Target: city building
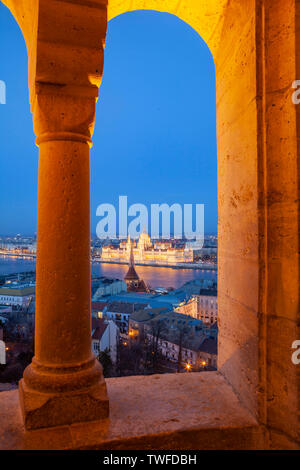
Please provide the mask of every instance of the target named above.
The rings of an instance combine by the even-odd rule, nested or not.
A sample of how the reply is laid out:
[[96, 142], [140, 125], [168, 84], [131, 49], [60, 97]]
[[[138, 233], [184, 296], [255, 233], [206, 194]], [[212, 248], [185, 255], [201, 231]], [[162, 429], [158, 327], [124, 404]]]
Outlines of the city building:
[[21, 255], [26, 257], [26, 255], [36, 255], [36, 240], [29, 238], [19, 238], [21, 239], [13, 240], [8, 239], [4, 240], [0, 240], [0, 254], [9, 255], [14, 255], [16, 256]]
[[92, 318], [92, 351], [97, 357], [100, 352], [108, 352], [111, 360], [114, 365], [117, 360], [117, 351], [119, 340], [119, 329], [114, 321], [94, 318]]
[[0, 275], [0, 284], [1, 286], [6, 285], [13, 283], [35, 283], [36, 279], [36, 272], [34, 271], [30, 271], [26, 272], [16, 273], [4, 274]]
[[122, 293], [114, 296], [108, 297], [102, 300], [112, 302], [117, 302], [134, 303], [139, 305], [143, 308], [154, 308], [165, 307], [169, 310], [173, 310], [173, 304], [171, 299], [164, 295], [159, 295], [151, 293], [146, 292], [125, 292], [127, 293]]
[[26, 309], [35, 295], [35, 284], [31, 283], [26, 284], [22, 283], [13, 282], [13, 283], [0, 286], [0, 305], [11, 306]]
[[164, 358], [173, 362], [180, 360], [181, 364], [189, 364], [197, 368], [205, 367], [216, 368], [217, 358], [217, 325], [206, 325], [201, 321], [187, 315], [176, 312], [164, 311], [160, 309], [144, 309], [133, 313], [130, 318], [129, 323], [129, 336], [136, 339], [140, 336], [146, 335], [150, 341], [157, 341], [160, 352]]
[[2, 338], [1, 335], [1, 330], [0, 332], [0, 363], [1, 365], [5, 365], [6, 363], [6, 347], [5, 343]]
[[206, 289], [202, 289], [199, 295], [195, 295], [194, 298], [197, 304], [197, 318], [201, 320], [205, 323], [212, 324], [217, 322], [218, 316], [218, 310], [217, 291]]
[[174, 290], [173, 293], [180, 294], [178, 293], [183, 293], [186, 295], [186, 299], [187, 299], [194, 295], [200, 295], [200, 292], [204, 289], [208, 290], [207, 289], [216, 291], [217, 287], [217, 283], [215, 280], [211, 279], [203, 278], [205, 279], [195, 279], [187, 282], [182, 286], [179, 288]]
[[136, 262], [143, 263], [151, 262], [152, 263], [175, 265], [179, 263], [189, 263], [193, 262], [193, 248], [184, 246], [182, 247], [176, 247], [173, 241], [157, 241], [153, 243], [152, 242], [149, 235], [145, 232], [140, 234], [138, 241], [131, 240], [129, 235], [127, 241], [122, 241], [118, 247], [111, 244], [109, 245], [103, 245], [102, 249], [101, 260], [106, 261], [129, 261], [131, 250], [132, 247], [134, 256]]
[[198, 318], [198, 314], [197, 316], [198, 311], [197, 306], [198, 308], [198, 303], [196, 297], [194, 296], [190, 298], [187, 301], [183, 302], [177, 307], [175, 309], [176, 312], [191, 316], [191, 317], [196, 318]]
[[108, 304], [108, 302], [96, 301], [92, 301], [92, 309], [91, 307], [92, 313], [92, 317], [101, 318], [103, 318], [103, 313], [104, 309]]
[[11, 314], [12, 312], [12, 307], [10, 306], [0, 305], [0, 315], [4, 314], [7, 315]]
[[4, 329], [0, 328], [0, 365], [5, 365], [6, 363], [6, 345], [4, 341], [3, 340], [3, 330]]
[[[143, 308], [142, 304], [138, 304], [126, 302], [112, 302], [107, 305], [104, 309], [103, 314], [103, 318], [114, 321], [118, 327], [121, 333], [126, 334], [128, 333], [129, 321], [130, 316], [134, 311], [139, 310]], [[146, 304], [145, 305], [146, 308]]]
[[207, 286], [204, 288], [193, 282], [192, 284], [188, 283], [179, 289], [173, 292], [174, 296], [186, 295], [180, 298], [185, 299], [175, 308], [177, 312], [184, 313], [200, 320], [207, 324], [212, 324], [218, 321], [218, 311], [217, 292], [216, 285]]
[[102, 297], [106, 295], [113, 295], [121, 293], [126, 291], [127, 287], [126, 283], [122, 280], [103, 277], [99, 277], [101, 278], [96, 278], [92, 279], [92, 297], [93, 301], [96, 301]]
[[206, 338], [200, 345], [197, 352], [197, 359], [198, 363], [209, 366], [210, 367], [217, 368], [217, 360], [218, 344], [216, 338]]
[[165, 307], [157, 307], [155, 308], [146, 308], [134, 311], [131, 315], [129, 319], [129, 328], [130, 336], [135, 337], [135, 338], [139, 336], [144, 334], [147, 327], [156, 316], [169, 310]]
[[158, 341], [159, 349], [163, 357], [173, 362], [177, 362], [179, 358], [179, 352], [181, 355], [181, 365], [186, 365], [188, 364], [197, 369], [203, 367], [217, 369], [217, 340], [200, 336], [200, 335], [192, 341], [183, 340], [181, 347], [177, 338], [169, 339], [164, 335]]

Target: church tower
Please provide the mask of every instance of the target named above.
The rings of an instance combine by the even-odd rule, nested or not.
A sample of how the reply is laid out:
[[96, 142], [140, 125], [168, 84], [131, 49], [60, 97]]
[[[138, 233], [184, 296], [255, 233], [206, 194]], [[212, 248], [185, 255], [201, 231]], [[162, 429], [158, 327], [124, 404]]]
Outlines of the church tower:
[[130, 255], [129, 264], [129, 268], [127, 273], [124, 278], [125, 281], [127, 285], [127, 291], [130, 292], [147, 292], [149, 291], [144, 281], [140, 279], [135, 269], [134, 262], [133, 246], [131, 243]]

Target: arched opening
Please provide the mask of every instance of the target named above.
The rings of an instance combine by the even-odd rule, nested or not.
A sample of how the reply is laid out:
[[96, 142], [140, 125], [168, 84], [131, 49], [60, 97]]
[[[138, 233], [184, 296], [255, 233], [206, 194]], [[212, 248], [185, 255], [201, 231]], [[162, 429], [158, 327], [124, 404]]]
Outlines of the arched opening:
[[[197, 392], [193, 406], [184, 406], [184, 420], [171, 434], [180, 448], [183, 444], [181, 430], [188, 439], [193, 431], [189, 414], [203, 397], [204, 407], [216, 395], [216, 415], [209, 415], [208, 428], [216, 431], [214, 443], [231, 448], [233, 427], [241, 446], [261, 448], [269, 445], [268, 436], [273, 447], [295, 448], [299, 442], [297, 403], [299, 388], [297, 370], [290, 359], [290, 345], [299, 332], [298, 289], [298, 232], [297, 166], [299, 150], [297, 135], [299, 113], [289, 95], [290, 84], [294, 82], [299, 58], [295, 50], [298, 39], [296, 0], [286, 9], [286, 1], [280, 0], [275, 10], [271, 1], [239, 0], [192, 1], [188, 0], [110, 0], [108, 7], [109, 19], [130, 9], [151, 8], [175, 14], [198, 31], [211, 49], [216, 64], [219, 203], [219, 286], [220, 338], [219, 373], [212, 374], [205, 387], [190, 373], [190, 384]], [[39, 363], [32, 364], [21, 385], [21, 400], [26, 427], [54, 426], [95, 419], [95, 404], [85, 407], [89, 415], [82, 414], [82, 402], [74, 403], [67, 416], [50, 412], [45, 416], [39, 400], [53, 390], [63, 392], [50, 397], [54, 409], [79, 382], [66, 378], [71, 368], [74, 378], [83, 372], [86, 398], [89, 404], [93, 379], [100, 379], [101, 371], [94, 360], [90, 360], [89, 209], [89, 149], [94, 121], [95, 102], [101, 80], [106, 24], [106, 0], [94, 2], [59, 2], [65, 14], [57, 15], [56, 2], [35, 2], [4, 0], [20, 23], [29, 51], [29, 85], [42, 170], [39, 176], [40, 195], [39, 214], [41, 218], [39, 247], [40, 253], [39, 293], [40, 299], [37, 354], [44, 373], [39, 373]], [[136, 393], [136, 378], [129, 380], [131, 423], [144, 419], [144, 394]], [[190, 397], [190, 390], [173, 375], [173, 387], [167, 379], [157, 383], [152, 400], [156, 404], [162, 388], [175, 391], [173, 402], [178, 403], [183, 395]], [[116, 379], [109, 392], [113, 410], [118, 413], [124, 390]], [[97, 382], [97, 412], [109, 411], [104, 381]], [[152, 412], [144, 433], [151, 439], [162, 440], [160, 421], [154, 430]], [[25, 400], [27, 394], [34, 392], [36, 422], [31, 422]], [[188, 445], [212, 446], [206, 441], [207, 430], [202, 428], [202, 436], [198, 433], [194, 443], [189, 439]], [[169, 409], [169, 403], [159, 401], [158, 412], [165, 418]], [[128, 407], [126, 402], [123, 414], [126, 429], [123, 438], [127, 442]], [[15, 417], [19, 401], [10, 406]], [[78, 219], [78, 232], [73, 233], [73, 224]], [[112, 415], [115, 425], [123, 419]], [[55, 230], [48, 231], [50, 218]], [[251, 412], [245, 420], [245, 407]], [[82, 343], [80, 352], [73, 346]], [[87, 368], [78, 371], [78, 363]], [[138, 394], [141, 406], [135, 406]], [[68, 211], [68, 221], [62, 216]]]
[[[258, 170], [258, 138], [257, 134], [258, 114], [257, 94], [260, 83], [256, 82], [256, 59], [253, 55], [256, 43], [255, 27], [256, 11], [250, 1], [244, 7], [217, 2], [199, 7], [195, 4], [189, 9], [182, 1], [178, 9], [171, 2], [167, 4], [158, 2], [148, 7], [163, 10], [168, 7], [168, 12], [175, 14], [193, 27], [205, 39], [215, 58], [217, 81], [217, 116], [219, 199], [219, 232], [221, 244], [219, 251], [220, 272], [219, 279], [219, 310], [221, 314], [220, 367], [239, 394], [242, 400], [249, 403], [249, 408], [256, 407], [254, 392], [258, 379], [258, 323], [251, 313], [258, 311], [259, 298], [258, 293], [259, 278], [258, 255]], [[92, 84], [85, 68], [80, 76], [77, 64], [75, 70], [75, 91]], [[54, 67], [47, 70], [43, 67], [48, 61], [38, 60], [38, 72], [50, 77], [46, 83], [55, 82], [57, 75]], [[120, 3], [114, 9], [114, 2], [109, 2], [109, 19], [128, 10], [126, 2]], [[66, 62], [71, 63], [70, 74], [68, 68], [64, 66], [58, 70], [63, 71], [62, 81], [72, 80], [74, 61], [66, 54]], [[78, 122], [72, 125], [81, 136], [81, 117]], [[133, 2], [130, 8], [137, 9], [141, 6]], [[35, 70], [31, 62], [31, 76], [35, 77]], [[248, 290], [243, 287], [246, 279], [249, 286]], [[94, 96], [94, 91], [91, 87], [87, 92]], [[240, 341], [241, 324], [244, 335]], [[45, 243], [45, 251], [48, 255], [48, 245]], [[243, 383], [250, 383], [250, 387], [245, 387]], [[235, 248], [234, 257], [232, 251], [233, 243]], [[31, 88], [32, 97], [36, 90]], [[249, 356], [249, 343], [252, 351]], [[249, 364], [244, 367], [245, 359]], [[39, 49], [43, 54], [46, 49]], [[94, 115], [89, 111], [89, 118]], [[35, 121], [40, 125], [39, 118]], [[240, 18], [233, 22], [233, 18]], [[87, 250], [84, 255], [85, 261]]]
[[[217, 177], [215, 68], [213, 58], [206, 44], [196, 31], [177, 17], [168, 13], [138, 10], [121, 15], [108, 22], [103, 78], [97, 108], [91, 160], [91, 223], [94, 240], [94, 250], [92, 306], [100, 302], [106, 304], [100, 315], [105, 319], [113, 319], [120, 328], [120, 361], [123, 365], [120, 375], [163, 372], [215, 370], [217, 361]], [[169, 238], [162, 236], [162, 216], [160, 220], [160, 240], [154, 235], [150, 211], [154, 204], [178, 205], [182, 215], [182, 235], [175, 234], [174, 214], [170, 218], [171, 229]], [[199, 247], [189, 240], [185, 225], [185, 207], [188, 203], [193, 209], [193, 230], [196, 229], [196, 205], [204, 204], [204, 247]], [[117, 293], [113, 290], [104, 289], [102, 276], [124, 280], [127, 271], [130, 254], [126, 240], [128, 235], [132, 238], [134, 263], [139, 282], [127, 282], [127, 291]], [[114, 205], [116, 216], [116, 233], [112, 235], [97, 229], [107, 215], [106, 209], [99, 214], [98, 206], [104, 203]], [[142, 204], [147, 212], [145, 226], [141, 220], [134, 234], [130, 229], [132, 223], [141, 212], [130, 214], [130, 205]], [[125, 235], [120, 230], [120, 197], [127, 197], [127, 223]], [[150, 341], [155, 358], [145, 366], [145, 358]], [[140, 248], [144, 230], [150, 235], [147, 246]], [[147, 320], [138, 321], [147, 304]], [[164, 315], [159, 309], [160, 305], [165, 309]], [[136, 311], [128, 315], [131, 307]]]
[[150, 1], [116, 2], [112, 0], [108, 6], [108, 15], [109, 19], [127, 11], [149, 8], [174, 14], [193, 27], [206, 42], [214, 58], [216, 71], [217, 107], [218, 185], [218, 310], [219, 317], [218, 368], [227, 378], [242, 401], [255, 415], [259, 408], [256, 392], [259, 383], [263, 382], [265, 363], [265, 349], [259, 341], [260, 332], [265, 328], [264, 320], [258, 321], [258, 312], [263, 309], [260, 291], [265, 280], [265, 272], [260, 267], [260, 257], [265, 249], [259, 208], [263, 205], [262, 198], [265, 190], [263, 178], [263, 134], [258, 131], [264, 123], [260, 100], [263, 95], [263, 73], [260, 69], [261, 51], [261, 30], [256, 18], [261, 16], [260, 8], [251, 0], [240, 4], [215, 1], [202, 3], [182, 1]]
[[21, 232], [24, 236], [33, 234], [36, 230], [38, 150], [34, 143], [35, 136], [33, 131], [28, 92], [28, 87], [24, 86], [24, 80], [28, 74], [28, 59], [24, 37], [15, 19], [9, 10], [1, 2], [0, 7], [1, 37], [1, 61], [2, 61], [0, 78], [6, 85], [6, 97], [5, 104], [0, 104], [1, 136], [0, 171], [1, 196], [0, 201], [1, 225], [0, 236], [13, 236]]

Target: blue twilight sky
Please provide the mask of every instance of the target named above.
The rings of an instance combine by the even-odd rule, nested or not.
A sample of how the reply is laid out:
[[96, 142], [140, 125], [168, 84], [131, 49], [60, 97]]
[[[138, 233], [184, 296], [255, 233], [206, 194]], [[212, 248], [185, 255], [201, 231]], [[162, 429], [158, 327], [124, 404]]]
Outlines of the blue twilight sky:
[[[96, 123], [91, 154], [91, 232], [95, 233], [98, 220], [96, 209], [100, 203], [113, 203], [118, 208], [118, 195], [128, 195], [128, 204], [175, 203], [205, 203], [205, 233], [217, 233], [217, 179], [215, 73], [213, 59], [208, 48], [200, 36], [189, 26], [174, 16], [150, 11], [138, 11], [122, 15], [110, 21], [108, 25], [103, 79], [96, 111]], [[6, 7], [0, 4], [0, 79], [6, 83], [6, 105], [0, 104], [0, 234], [33, 234], [36, 229], [38, 151], [35, 145], [28, 95], [27, 74], [27, 52], [19, 27]]]

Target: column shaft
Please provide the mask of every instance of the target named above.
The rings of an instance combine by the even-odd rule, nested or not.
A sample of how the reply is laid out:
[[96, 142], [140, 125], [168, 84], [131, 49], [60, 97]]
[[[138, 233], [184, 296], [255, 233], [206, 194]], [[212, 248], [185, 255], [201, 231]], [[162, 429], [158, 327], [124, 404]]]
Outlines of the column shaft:
[[36, 360], [45, 364], [77, 364], [91, 359], [91, 326], [90, 293], [90, 184], [89, 143], [69, 141], [52, 141], [40, 143], [38, 197], [37, 256], [37, 277], [35, 351]]
[[25, 369], [23, 378], [20, 382], [20, 401], [26, 429], [32, 429], [69, 424], [76, 422], [102, 420], [108, 417], [109, 409], [106, 387], [100, 363], [95, 358], [91, 350], [91, 291], [90, 268], [90, 190], [89, 137], [80, 134], [67, 132], [49, 132], [36, 139], [40, 147], [39, 164], [38, 200], [37, 252], [36, 322], [35, 329], [35, 355], [31, 364]]

